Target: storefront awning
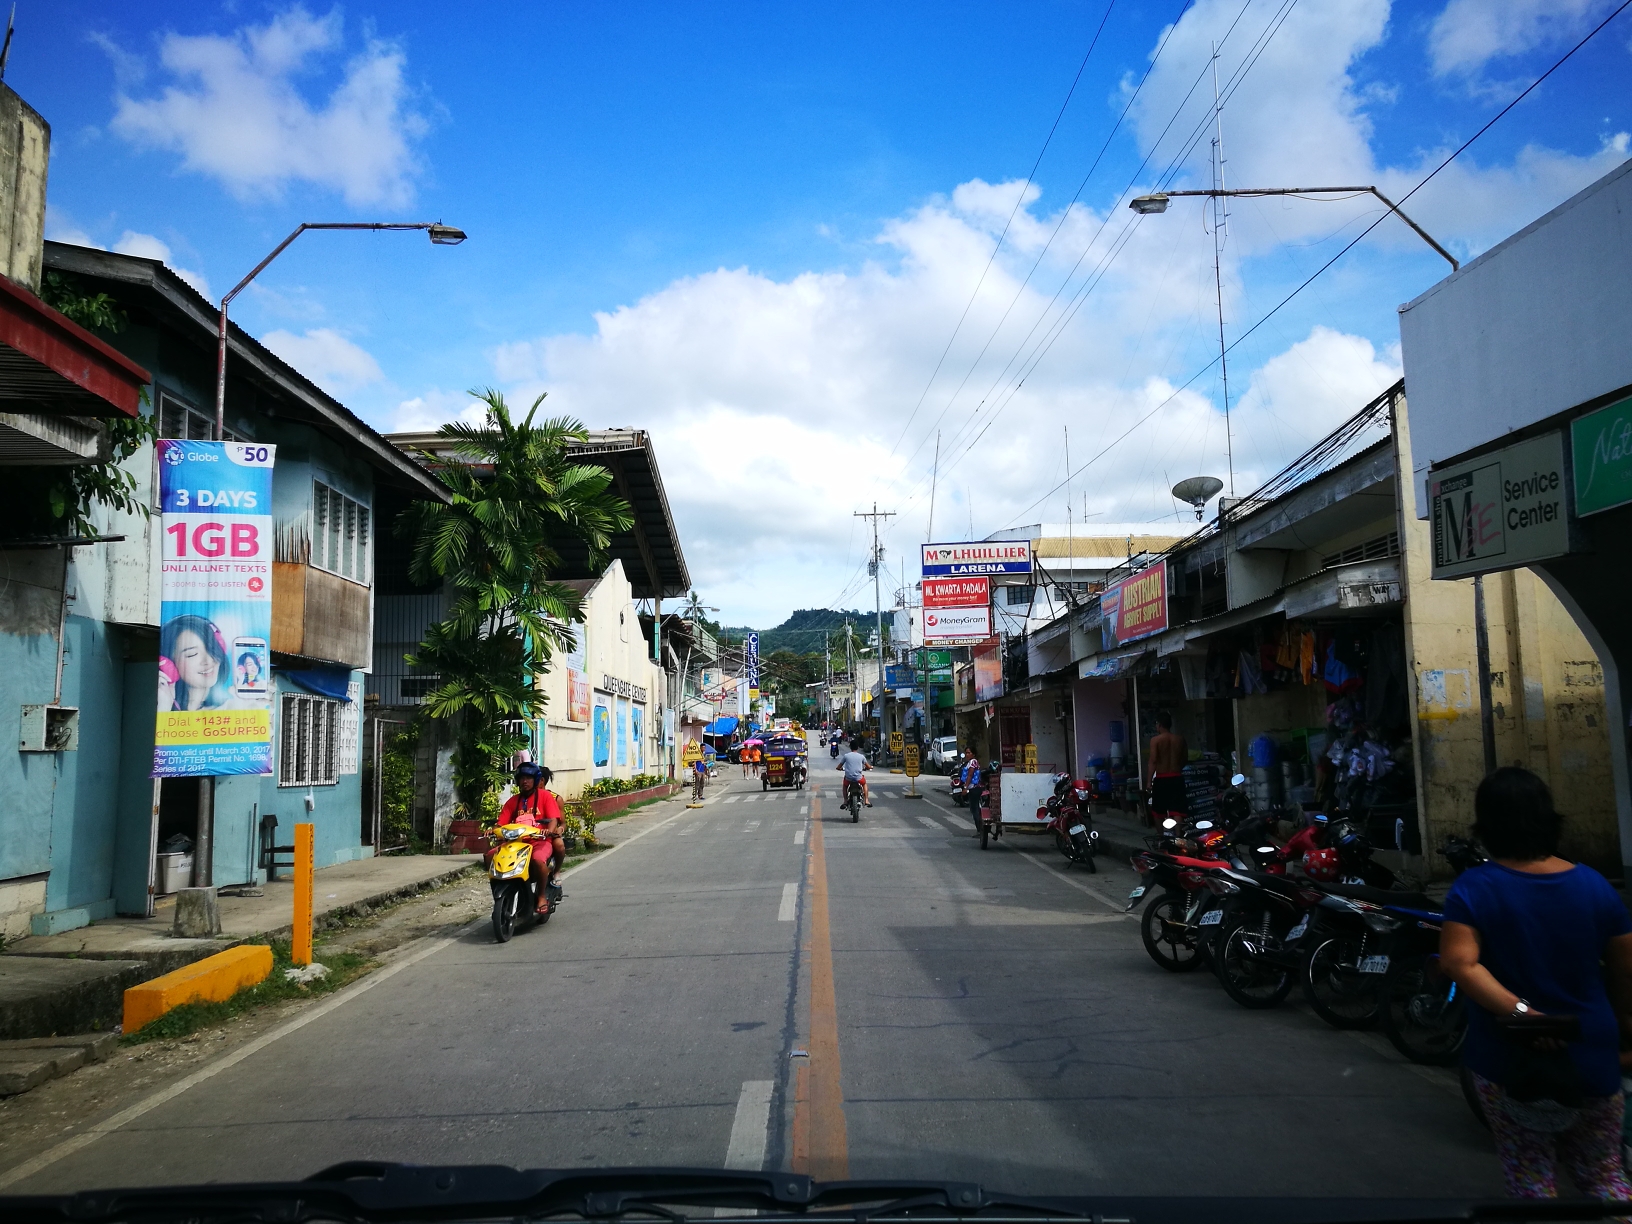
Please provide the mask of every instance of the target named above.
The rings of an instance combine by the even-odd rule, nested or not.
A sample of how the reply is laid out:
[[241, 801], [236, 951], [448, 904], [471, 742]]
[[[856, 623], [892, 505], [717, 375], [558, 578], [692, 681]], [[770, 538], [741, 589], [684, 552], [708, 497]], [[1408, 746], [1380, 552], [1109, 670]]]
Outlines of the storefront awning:
[[11, 412], [87, 417], [138, 417], [142, 389], [152, 381], [147, 371], [7, 278], [0, 277], [0, 406]]
[[721, 716], [708, 725], [702, 734], [713, 736], [728, 736], [734, 734], [739, 722], [738, 718], [733, 716]]
[[1090, 679], [1113, 680], [1129, 674], [1147, 651], [1137, 650], [1125, 653], [1110, 655], [1097, 655], [1081, 661], [1078, 666], [1078, 679]]

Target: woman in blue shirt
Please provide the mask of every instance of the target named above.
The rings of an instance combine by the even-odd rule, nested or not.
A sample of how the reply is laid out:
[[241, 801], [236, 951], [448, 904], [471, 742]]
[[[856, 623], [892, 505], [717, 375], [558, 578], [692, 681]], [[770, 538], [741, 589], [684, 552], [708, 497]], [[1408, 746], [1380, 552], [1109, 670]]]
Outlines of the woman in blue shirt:
[[[1632, 1037], [1632, 918], [1611, 885], [1592, 868], [1556, 857], [1561, 822], [1544, 781], [1524, 769], [1508, 766], [1488, 776], [1476, 791], [1474, 829], [1492, 859], [1462, 874], [1448, 894], [1440, 950], [1441, 967], [1476, 1005], [1470, 1012], [1464, 1057], [1494, 1135], [1509, 1195], [1518, 1198], [1556, 1197], [1556, 1168], [1562, 1162], [1583, 1195], [1613, 1201], [1632, 1197], [1621, 1159], [1622, 1098], [1618, 1060], [1623, 1033]], [[1578, 1039], [1525, 1036], [1523, 1026], [1542, 1016], [1577, 1018]]]

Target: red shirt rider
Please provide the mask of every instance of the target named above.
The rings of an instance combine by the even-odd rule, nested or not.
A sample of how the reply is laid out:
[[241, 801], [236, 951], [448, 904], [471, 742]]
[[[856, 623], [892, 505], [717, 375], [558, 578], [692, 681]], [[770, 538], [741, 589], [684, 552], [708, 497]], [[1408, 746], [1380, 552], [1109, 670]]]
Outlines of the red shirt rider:
[[553, 774], [548, 769], [526, 761], [516, 771], [517, 792], [506, 801], [501, 810], [498, 824], [522, 824], [535, 826], [551, 838], [554, 854], [554, 869], [551, 874], [552, 880], [564, 862], [565, 850], [562, 834], [563, 815], [558, 798], [546, 788]]

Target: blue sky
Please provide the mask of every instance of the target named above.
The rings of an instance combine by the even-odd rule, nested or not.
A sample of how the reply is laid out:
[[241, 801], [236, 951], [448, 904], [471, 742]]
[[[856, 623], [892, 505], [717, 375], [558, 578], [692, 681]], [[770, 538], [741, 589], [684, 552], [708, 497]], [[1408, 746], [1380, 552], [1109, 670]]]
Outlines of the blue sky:
[[[1152, 419], [1072, 482], [1073, 513], [1091, 525], [1172, 520], [1168, 484], [1198, 471], [1227, 476], [1217, 371], [1173, 392], [1214, 355], [1212, 239], [1194, 202], [1128, 226], [1124, 188], [1207, 184], [1211, 144], [1183, 145], [1211, 110], [1210, 44], [1218, 40], [1226, 178], [1233, 185], [1379, 184], [1398, 198], [1614, 6], [1601, 0], [1202, 0], [976, 5], [232, 5], [24, 2], [7, 80], [53, 123], [50, 235], [163, 257], [218, 296], [301, 220], [444, 219], [471, 232], [465, 246], [435, 250], [417, 236], [306, 235], [237, 304], [238, 320], [382, 429], [424, 427], [462, 412], [466, 387], [491, 384], [601, 425], [652, 429], [697, 585], [735, 623], [775, 623], [794, 607], [854, 601], [863, 548], [850, 513], [873, 499], [901, 511], [888, 544], [906, 554], [927, 532], [934, 430], [943, 432], [936, 537], [1065, 518], [1065, 491], [1033, 503], [1065, 475], [1066, 429], [1075, 467], [1159, 404]], [[1394, 307], [1444, 275], [1441, 259], [1391, 220], [1230, 355], [1236, 485], [1245, 491], [1399, 375]], [[1619, 19], [1406, 207], [1460, 257], [1487, 248], [1627, 157], [1631, 13]], [[1226, 330], [1233, 338], [1377, 215], [1365, 201], [1238, 202], [1224, 244]], [[1031, 184], [1024, 184], [1101, 20], [1104, 27]], [[1102, 276], [1068, 321], [1057, 313], [1102, 262]], [[1021, 192], [1027, 194], [989, 271], [982, 272]]]

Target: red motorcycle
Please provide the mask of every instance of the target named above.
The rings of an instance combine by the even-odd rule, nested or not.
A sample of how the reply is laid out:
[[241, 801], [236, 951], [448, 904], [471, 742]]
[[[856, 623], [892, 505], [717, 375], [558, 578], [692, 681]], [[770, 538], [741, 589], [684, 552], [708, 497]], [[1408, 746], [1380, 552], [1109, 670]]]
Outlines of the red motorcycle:
[[1093, 857], [1097, 851], [1098, 831], [1092, 829], [1089, 804], [1090, 784], [1087, 780], [1072, 780], [1065, 772], [1053, 775], [1053, 793], [1037, 811], [1037, 818], [1045, 822], [1053, 834], [1056, 846], [1069, 863], [1082, 863], [1091, 873], [1098, 871]]

